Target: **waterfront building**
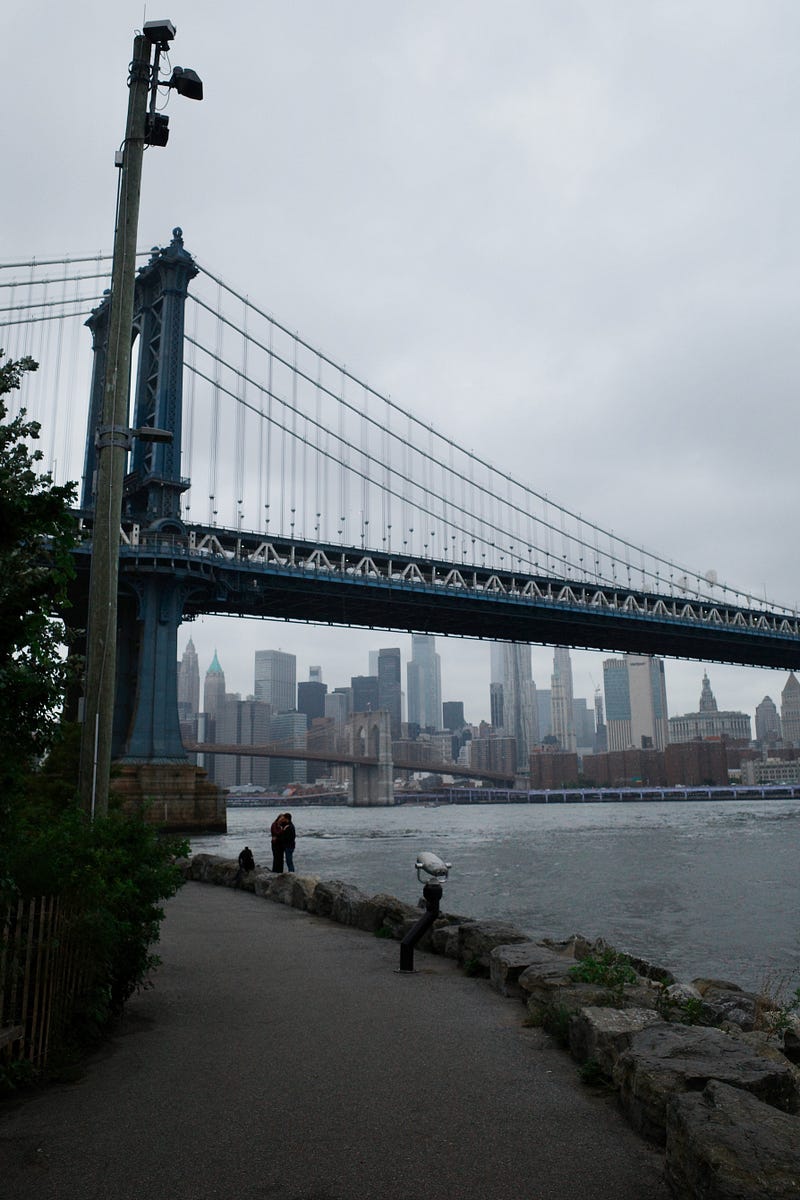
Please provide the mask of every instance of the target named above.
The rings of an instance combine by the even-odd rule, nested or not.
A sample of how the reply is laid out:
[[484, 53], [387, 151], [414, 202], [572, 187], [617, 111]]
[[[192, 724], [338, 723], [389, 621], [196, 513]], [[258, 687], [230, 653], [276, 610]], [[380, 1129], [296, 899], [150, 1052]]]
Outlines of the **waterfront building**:
[[178, 666], [178, 676], [177, 680], [179, 721], [190, 721], [194, 719], [199, 711], [200, 679], [198, 657], [191, 636]]
[[579, 762], [577, 753], [547, 748], [539, 748], [530, 755], [529, 767], [530, 775], [530, 788], [535, 789], [547, 789], [574, 788], [579, 786]]
[[756, 741], [762, 746], [772, 745], [782, 740], [781, 720], [775, 704], [769, 696], [765, 696], [755, 710], [755, 733]]
[[800, 746], [800, 684], [792, 671], [781, 693], [781, 723], [784, 742], [791, 745]]
[[441, 673], [441, 660], [435, 649], [435, 637], [427, 634], [411, 634], [412, 652], [411, 660], [407, 663], [407, 689], [408, 721], [409, 725], [418, 725], [421, 730], [439, 731], [442, 726]]
[[496, 734], [491, 736], [474, 738], [467, 744], [469, 755], [469, 764], [471, 768], [502, 772], [512, 776], [517, 772], [518, 752], [517, 742], [515, 738], [503, 735]]
[[736, 711], [719, 711], [707, 673], [704, 673], [699, 707], [697, 712], [669, 718], [669, 739], [671, 743], [681, 743], [712, 738], [725, 738], [749, 742], [751, 738], [751, 720], [749, 714]]
[[267, 650], [255, 652], [254, 679], [254, 698], [269, 703], [274, 713], [295, 711], [297, 705], [296, 694], [296, 656], [279, 650]]
[[791, 761], [770, 758], [764, 761], [760, 760], [752, 760], [742, 763], [742, 783], [752, 785], [777, 784], [790, 784], [795, 785], [800, 783], [800, 760]]

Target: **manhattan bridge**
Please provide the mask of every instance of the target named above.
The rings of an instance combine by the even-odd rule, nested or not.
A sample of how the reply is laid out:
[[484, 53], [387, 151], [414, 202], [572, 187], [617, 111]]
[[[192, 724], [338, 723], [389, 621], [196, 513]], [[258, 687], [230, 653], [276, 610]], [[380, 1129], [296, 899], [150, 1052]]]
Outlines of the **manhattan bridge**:
[[[177, 702], [177, 633], [180, 622], [205, 614], [271, 618], [788, 668], [800, 667], [799, 614], [619, 537], [507, 474], [321, 352], [188, 253], [177, 228], [169, 245], [139, 256], [132, 335], [137, 343], [131, 388], [131, 430], [167, 430], [167, 439], [133, 438], [125, 480], [119, 543], [118, 675], [114, 715], [114, 757], [131, 775], [161, 768], [184, 780], [164, 792], [164, 817], [196, 787], [179, 726]], [[73, 626], [85, 611], [95, 503], [95, 436], [99, 425], [108, 348], [110, 255], [0, 263], [0, 342], [11, 359], [31, 355], [41, 366], [10, 399], [41, 425], [42, 466], [59, 482], [80, 479]], [[374, 730], [364, 729], [353, 756], [374, 772], [382, 755]], [[195, 814], [182, 823], [204, 825], [201, 800]]]

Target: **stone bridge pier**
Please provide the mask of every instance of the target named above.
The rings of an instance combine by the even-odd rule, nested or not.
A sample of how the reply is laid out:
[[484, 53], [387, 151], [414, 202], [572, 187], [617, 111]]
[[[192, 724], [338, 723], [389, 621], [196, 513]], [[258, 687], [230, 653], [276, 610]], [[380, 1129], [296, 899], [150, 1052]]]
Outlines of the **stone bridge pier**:
[[352, 773], [352, 784], [349, 801], [352, 806], [389, 806], [394, 804], [393, 773], [390, 716], [386, 711], [353, 714], [348, 724], [348, 736], [350, 752], [357, 757], [369, 757], [377, 759], [377, 765], [353, 764]]

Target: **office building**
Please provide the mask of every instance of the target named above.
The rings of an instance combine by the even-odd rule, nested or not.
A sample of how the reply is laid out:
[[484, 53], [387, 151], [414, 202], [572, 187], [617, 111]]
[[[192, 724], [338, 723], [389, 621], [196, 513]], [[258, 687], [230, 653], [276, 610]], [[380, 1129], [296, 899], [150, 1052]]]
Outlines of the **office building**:
[[401, 652], [398, 647], [381, 648], [378, 653], [377, 675], [378, 681], [378, 708], [389, 713], [391, 738], [400, 737], [402, 716], [402, 677]]
[[622, 751], [627, 749], [632, 745], [630, 693], [627, 668], [623, 658], [611, 658], [603, 661], [603, 681], [605, 700], [607, 743], [609, 752]]
[[637, 748], [664, 749], [669, 739], [669, 732], [665, 678], [663, 660], [649, 656], [625, 654], [625, 662], [628, 676], [631, 718], [631, 744]]
[[545, 739], [552, 736], [552, 694], [550, 689], [537, 689], [536, 694], [538, 721], [538, 742], [543, 743]]
[[297, 705], [296, 692], [296, 656], [277, 650], [267, 650], [255, 652], [254, 685], [254, 697], [271, 705], [273, 713], [290, 712], [296, 710]]
[[[539, 741], [539, 728], [537, 694], [532, 675], [530, 644], [501, 642], [492, 644], [490, 652], [491, 670], [490, 697], [492, 701], [492, 726], [503, 730], [505, 735], [515, 739], [517, 747], [516, 762], [527, 772], [528, 757], [532, 749]], [[503, 691], [501, 702], [497, 688], [498, 683]], [[500, 724], [495, 726], [495, 716], [502, 718]]]
[[412, 650], [411, 660], [407, 663], [407, 689], [408, 721], [409, 725], [416, 724], [420, 729], [435, 732], [442, 728], [441, 671], [440, 657], [435, 650], [435, 637], [425, 634], [411, 634]]
[[569, 649], [565, 647], [558, 647], [554, 649], [553, 671], [551, 682], [552, 733], [561, 749], [567, 753], [575, 753], [577, 746], [577, 742], [574, 721], [574, 704], [572, 671]]
[[587, 700], [583, 698], [575, 698], [573, 702], [573, 720], [577, 749], [582, 754], [590, 754], [594, 752], [595, 746], [595, 729], [594, 708], [590, 709]]
[[595, 753], [605, 753], [608, 749], [607, 732], [604, 714], [604, 707], [602, 694], [600, 689], [596, 687], [594, 699], [595, 719]]
[[[264, 702], [251, 700], [241, 700], [234, 695], [226, 698], [217, 713], [215, 742], [226, 745], [251, 745], [266, 746], [270, 740], [270, 706]], [[249, 757], [228, 755], [214, 755], [214, 778], [216, 783], [224, 787], [251, 785], [266, 787], [270, 782], [270, 759], [260, 756]]]
[[800, 684], [792, 671], [781, 693], [781, 724], [784, 743], [800, 747]]
[[457, 701], [452, 701], [443, 703], [443, 728], [453, 733], [460, 733], [466, 725], [464, 714], [464, 707], [463, 702]]
[[199, 711], [200, 681], [198, 658], [192, 639], [190, 638], [179, 664], [177, 684], [178, 694], [178, 705], [179, 721], [190, 721], [194, 719]]
[[781, 720], [775, 704], [769, 696], [765, 696], [755, 710], [755, 734], [756, 740], [761, 746], [772, 745], [782, 740]]
[[669, 738], [671, 743], [682, 743], [712, 738], [716, 739], [724, 737], [730, 740], [751, 741], [751, 720], [749, 714], [736, 711], [719, 711], [707, 673], [704, 673], [698, 711], [669, 719]]
[[[284, 712], [273, 715], [270, 720], [270, 742], [276, 744], [285, 749], [307, 749], [307, 731], [305, 715], [298, 712]], [[272, 786], [285, 786], [292, 783], [307, 783], [306, 761], [302, 760], [293, 760], [285, 758], [271, 758], [270, 763], [270, 779]]]
[[215, 719], [224, 702], [226, 694], [225, 676], [220, 664], [215, 650], [213, 660], [206, 673], [204, 684], [204, 706], [203, 710], [208, 717]]
[[379, 697], [379, 683], [377, 675], [351, 677], [352, 700], [354, 713], [378, 712], [380, 708]]
[[297, 710], [306, 716], [307, 728], [310, 728], [313, 720], [325, 717], [325, 702], [327, 690], [327, 685], [321, 682], [310, 680], [306, 682], [300, 682], [297, 686]]

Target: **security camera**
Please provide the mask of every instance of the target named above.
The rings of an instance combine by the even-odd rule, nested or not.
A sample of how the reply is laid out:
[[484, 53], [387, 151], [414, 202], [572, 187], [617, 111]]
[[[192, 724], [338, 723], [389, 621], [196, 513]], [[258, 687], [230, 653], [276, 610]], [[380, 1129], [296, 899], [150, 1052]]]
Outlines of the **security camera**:
[[[417, 857], [415, 865], [418, 878], [423, 883], [431, 882], [444, 883], [447, 879], [451, 864], [445, 862], [438, 856], [431, 852], [421, 852]], [[420, 873], [425, 871], [425, 876]]]

